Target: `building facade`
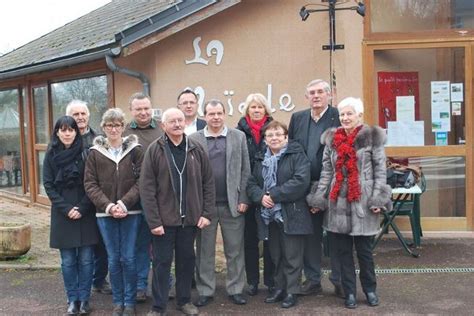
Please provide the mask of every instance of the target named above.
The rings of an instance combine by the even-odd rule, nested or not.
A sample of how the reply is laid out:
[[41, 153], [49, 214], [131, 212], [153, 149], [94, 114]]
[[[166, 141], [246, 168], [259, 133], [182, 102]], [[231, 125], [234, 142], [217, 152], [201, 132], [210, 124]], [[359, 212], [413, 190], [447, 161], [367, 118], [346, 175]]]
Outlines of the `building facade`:
[[[356, 15], [357, 2], [313, 0], [315, 5], [307, 5], [308, 1], [260, 0], [194, 1], [190, 0], [167, 2], [147, 0], [140, 9], [123, 1], [115, 1], [15, 51], [0, 58], [0, 194], [17, 197], [44, 204], [48, 203], [41, 184], [41, 165], [55, 119], [64, 114], [66, 104], [73, 98], [85, 99], [91, 107], [91, 126], [97, 129], [102, 113], [109, 107], [117, 106], [128, 112], [128, 96], [137, 91], [145, 90], [150, 93], [154, 108], [162, 110], [175, 106], [178, 93], [189, 86], [198, 94], [201, 114], [204, 100], [217, 97], [225, 103], [231, 127], [240, 119], [243, 102], [249, 93], [260, 92], [269, 98], [275, 118], [287, 122], [293, 112], [307, 108], [304, 96], [306, 83], [317, 77], [332, 82], [335, 94], [333, 103], [347, 96], [362, 97], [366, 106], [365, 119], [367, 123], [380, 125], [387, 129], [389, 140], [386, 149], [389, 157], [422, 166], [427, 182], [427, 190], [421, 197], [422, 223], [424, 230], [472, 230], [474, 206], [469, 193], [472, 187], [472, 163], [473, 129], [471, 125], [474, 28], [474, 3], [460, 0], [421, 1], [413, 0], [365, 0], [366, 18]], [[345, 47], [331, 51], [321, 49], [330, 43], [330, 16], [328, 12], [313, 12], [303, 22], [299, 13], [304, 5], [308, 9], [327, 9], [331, 4], [338, 8], [353, 8], [335, 11], [335, 43]], [[41, 54], [27, 55], [36, 51], [45, 52]], [[91, 25], [86, 31], [80, 25]]]

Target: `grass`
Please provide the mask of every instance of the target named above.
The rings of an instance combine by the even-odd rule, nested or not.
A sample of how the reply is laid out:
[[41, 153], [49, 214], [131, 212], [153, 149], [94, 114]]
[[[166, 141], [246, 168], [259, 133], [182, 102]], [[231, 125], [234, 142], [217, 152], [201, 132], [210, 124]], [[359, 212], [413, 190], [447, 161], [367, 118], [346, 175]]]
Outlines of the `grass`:
[[30, 263], [35, 260], [35, 257], [27, 254], [20, 256], [16, 258], [7, 259], [8, 262], [11, 263], [15, 263], [26, 264]]

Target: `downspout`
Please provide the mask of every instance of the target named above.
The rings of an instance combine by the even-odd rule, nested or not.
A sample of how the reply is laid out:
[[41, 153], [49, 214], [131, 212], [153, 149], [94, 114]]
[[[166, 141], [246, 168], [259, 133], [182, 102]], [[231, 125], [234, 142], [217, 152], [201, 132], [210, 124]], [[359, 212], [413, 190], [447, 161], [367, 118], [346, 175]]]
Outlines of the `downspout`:
[[142, 82], [143, 86], [143, 91], [146, 95], [150, 96], [150, 82], [146, 75], [140, 72], [128, 69], [123, 67], [117, 66], [114, 62], [114, 58], [120, 55], [121, 51], [120, 47], [110, 49], [105, 55], [107, 67], [113, 72], [116, 72], [124, 74], [138, 79]]

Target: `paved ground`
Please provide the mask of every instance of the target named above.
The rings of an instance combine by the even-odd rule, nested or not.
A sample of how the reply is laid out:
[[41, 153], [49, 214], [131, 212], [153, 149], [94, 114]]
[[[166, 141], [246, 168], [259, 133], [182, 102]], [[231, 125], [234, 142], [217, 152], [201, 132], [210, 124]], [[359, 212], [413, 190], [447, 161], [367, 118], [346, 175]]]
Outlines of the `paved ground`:
[[[472, 293], [474, 289], [474, 241], [472, 232], [460, 234], [432, 234], [423, 238], [419, 258], [413, 258], [405, 253], [396, 239], [391, 236], [381, 241], [375, 252], [375, 258], [378, 271], [378, 290], [381, 300], [381, 306], [374, 308], [367, 307], [362, 293], [358, 294], [359, 308], [354, 311], [349, 311], [342, 307], [343, 300], [334, 296], [326, 276], [323, 281], [324, 293], [320, 295], [300, 298], [298, 306], [289, 310], [283, 310], [278, 305], [262, 303], [267, 292], [262, 288], [258, 296], [250, 298], [248, 305], [236, 306], [228, 301], [224, 287], [224, 260], [220, 254], [216, 270], [220, 271], [218, 279], [218, 287], [215, 301], [201, 310], [201, 315], [221, 315], [225, 314], [242, 315], [349, 314], [361, 315], [374, 314], [422, 314], [471, 315], [474, 308]], [[33, 225], [32, 248], [28, 254], [18, 260], [0, 262], [0, 315], [62, 315], [65, 310], [65, 296], [59, 266], [59, 256], [57, 251], [49, 249], [49, 212], [47, 208], [31, 207], [0, 198], [0, 221], [21, 221], [28, 220]], [[93, 294], [91, 301], [94, 310], [93, 315], [111, 315], [111, 297], [106, 295]], [[138, 313], [143, 316], [149, 310], [151, 302], [138, 305]], [[178, 315], [171, 300], [169, 307], [170, 314]], [[328, 267], [327, 257], [323, 263], [323, 269]]]

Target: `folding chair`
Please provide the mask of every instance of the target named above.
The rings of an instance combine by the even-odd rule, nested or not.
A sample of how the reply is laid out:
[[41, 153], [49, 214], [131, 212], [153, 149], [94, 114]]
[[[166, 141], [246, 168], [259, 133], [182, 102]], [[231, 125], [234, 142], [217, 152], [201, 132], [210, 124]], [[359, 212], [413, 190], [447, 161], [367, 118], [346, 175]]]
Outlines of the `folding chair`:
[[[372, 248], [374, 249], [380, 240], [383, 234], [387, 233], [390, 226], [392, 228], [405, 250], [414, 257], [419, 257], [419, 254], [411, 249], [410, 246], [419, 247], [421, 244], [422, 229], [420, 219], [420, 198], [426, 189], [426, 181], [422, 172], [420, 183], [409, 189], [399, 188], [393, 189], [392, 191], [395, 196], [393, 200], [393, 207], [392, 211], [386, 212], [382, 212], [384, 218], [381, 223], [381, 228], [379, 232], [376, 236]], [[409, 218], [412, 231], [413, 241], [412, 243], [408, 243], [400, 231], [395, 221], [397, 216], [408, 216]]]

